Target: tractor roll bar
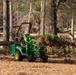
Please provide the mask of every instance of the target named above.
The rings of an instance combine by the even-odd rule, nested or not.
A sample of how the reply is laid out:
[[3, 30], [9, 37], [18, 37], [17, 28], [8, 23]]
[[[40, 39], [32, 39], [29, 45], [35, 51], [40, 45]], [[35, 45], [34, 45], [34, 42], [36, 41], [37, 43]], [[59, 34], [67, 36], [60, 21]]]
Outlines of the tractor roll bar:
[[30, 22], [25, 22], [21, 23], [17, 32], [16, 34], [17, 36], [20, 29], [23, 24], [29, 24], [29, 29], [28, 30], [30, 34], [30, 32], [32, 27], [32, 23]]

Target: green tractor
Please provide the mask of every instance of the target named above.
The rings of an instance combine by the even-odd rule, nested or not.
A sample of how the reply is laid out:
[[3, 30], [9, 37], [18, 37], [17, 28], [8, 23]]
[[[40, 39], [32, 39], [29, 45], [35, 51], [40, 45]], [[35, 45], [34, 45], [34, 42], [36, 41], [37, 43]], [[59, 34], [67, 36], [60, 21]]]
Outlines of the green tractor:
[[[20, 40], [19, 42], [17, 37], [16, 40], [14, 44], [12, 44], [11, 48], [12, 46], [11, 54], [14, 55], [14, 59], [17, 61], [21, 61], [25, 58], [27, 58], [29, 62], [32, 62], [36, 60], [36, 58], [38, 58], [42, 59], [43, 62], [47, 62], [48, 58], [47, 51], [44, 45], [40, 45], [40, 46], [36, 43], [34, 39], [32, 37], [30, 41], [28, 41], [30, 42], [25, 45], [27, 46], [23, 46], [22, 47], [21, 42]], [[16, 34], [17, 36], [22, 25], [27, 24], [29, 25], [29, 29], [27, 30], [30, 32], [32, 25], [32, 24], [28, 22], [26, 22], [22, 23], [19, 27], [19, 28]]]

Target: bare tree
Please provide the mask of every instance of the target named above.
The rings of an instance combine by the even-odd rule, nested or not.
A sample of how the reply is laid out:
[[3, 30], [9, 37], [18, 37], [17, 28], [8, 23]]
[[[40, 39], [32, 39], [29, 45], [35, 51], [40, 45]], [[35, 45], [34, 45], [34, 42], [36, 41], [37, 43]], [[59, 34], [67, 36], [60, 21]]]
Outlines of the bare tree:
[[19, 23], [19, 2], [17, 2], [17, 26]]
[[12, 2], [14, 1], [10, 0], [10, 40], [12, 40], [12, 31], [13, 27], [12, 26], [12, 22], [13, 10]]
[[65, 2], [67, 0], [50, 0], [51, 9], [50, 10], [51, 15], [49, 16], [51, 16], [51, 20], [52, 32], [57, 35], [57, 12], [59, 7], [61, 3], [61, 2]]
[[45, 35], [45, 6], [46, 0], [41, 0], [41, 20], [40, 29], [41, 27], [40, 31], [41, 35]]
[[30, 6], [29, 15], [28, 22], [32, 21], [31, 20], [31, 16], [32, 8], [32, 4], [30, 2]]
[[9, 0], [3, 0], [3, 37], [4, 41], [9, 41]]

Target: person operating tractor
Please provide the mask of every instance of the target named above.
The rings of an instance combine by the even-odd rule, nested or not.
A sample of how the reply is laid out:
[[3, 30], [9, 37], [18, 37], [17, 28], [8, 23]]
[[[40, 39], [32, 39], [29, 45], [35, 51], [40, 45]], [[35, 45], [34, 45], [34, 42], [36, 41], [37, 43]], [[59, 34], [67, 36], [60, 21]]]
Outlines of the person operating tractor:
[[23, 37], [23, 39], [25, 42], [29, 42], [31, 38], [30, 39], [30, 34], [27, 30], [27, 33], [26, 31]]
[[[22, 37], [21, 40], [21, 45], [24, 49], [26, 52], [26, 54], [28, 54], [28, 43], [30, 42], [31, 38], [30, 39], [30, 34], [27, 30]], [[26, 50], [26, 48], [27, 48], [27, 49]], [[27, 55], [27, 56], [28, 56], [29, 55]]]
[[26, 31], [21, 39], [21, 43], [23, 47], [24, 45], [24, 48], [26, 44], [29, 43], [30, 39], [31, 41], [30, 34], [28, 31]]

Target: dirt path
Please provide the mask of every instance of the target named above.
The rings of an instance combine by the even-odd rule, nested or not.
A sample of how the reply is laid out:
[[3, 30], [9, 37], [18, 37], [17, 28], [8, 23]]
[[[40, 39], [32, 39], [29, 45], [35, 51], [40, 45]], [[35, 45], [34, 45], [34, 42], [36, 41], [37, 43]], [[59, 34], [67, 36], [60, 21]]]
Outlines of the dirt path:
[[64, 64], [60, 62], [58, 63], [54, 63], [53, 64], [52, 59], [48, 59], [50, 60], [46, 63], [43, 63], [38, 60], [39, 61], [33, 62], [29, 62], [25, 60], [24, 60], [21, 62], [14, 61], [13, 57], [9, 56], [6, 56], [0, 55], [0, 75], [76, 75], [76, 64]]

